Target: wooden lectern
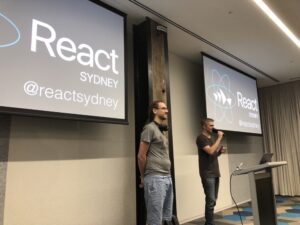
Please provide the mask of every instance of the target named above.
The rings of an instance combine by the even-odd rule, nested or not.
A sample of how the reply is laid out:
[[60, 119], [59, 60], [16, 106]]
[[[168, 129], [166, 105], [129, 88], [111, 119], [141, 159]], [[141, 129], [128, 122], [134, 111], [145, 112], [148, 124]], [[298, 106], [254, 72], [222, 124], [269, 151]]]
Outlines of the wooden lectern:
[[249, 175], [250, 183], [251, 197], [254, 225], [277, 225], [276, 204], [274, 194], [272, 177], [272, 173], [271, 169], [277, 167], [282, 166], [288, 163], [285, 161], [281, 161], [279, 162], [269, 162], [251, 167], [234, 171], [232, 175], [240, 175], [247, 174]]

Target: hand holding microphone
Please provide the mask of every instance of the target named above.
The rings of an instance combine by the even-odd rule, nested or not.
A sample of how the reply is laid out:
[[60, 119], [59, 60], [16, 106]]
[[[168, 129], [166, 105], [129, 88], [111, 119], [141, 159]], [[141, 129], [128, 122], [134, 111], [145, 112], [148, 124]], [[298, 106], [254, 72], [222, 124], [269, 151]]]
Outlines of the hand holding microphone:
[[221, 137], [225, 136], [224, 132], [219, 130], [215, 128], [214, 129], [213, 127], [212, 132], [217, 134], [219, 136], [217, 137], [223, 138]]

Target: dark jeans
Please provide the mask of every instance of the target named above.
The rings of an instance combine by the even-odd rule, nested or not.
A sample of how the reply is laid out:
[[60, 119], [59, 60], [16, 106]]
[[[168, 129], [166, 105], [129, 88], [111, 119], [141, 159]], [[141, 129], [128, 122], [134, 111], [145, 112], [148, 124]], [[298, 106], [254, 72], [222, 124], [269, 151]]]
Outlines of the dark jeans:
[[201, 178], [204, 191], [206, 197], [205, 199], [206, 203], [205, 204], [205, 217], [206, 221], [205, 225], [214, 225], [214, 209], [218, 195], [219, 185], [219, 177], [214, 177], [212, 178]]

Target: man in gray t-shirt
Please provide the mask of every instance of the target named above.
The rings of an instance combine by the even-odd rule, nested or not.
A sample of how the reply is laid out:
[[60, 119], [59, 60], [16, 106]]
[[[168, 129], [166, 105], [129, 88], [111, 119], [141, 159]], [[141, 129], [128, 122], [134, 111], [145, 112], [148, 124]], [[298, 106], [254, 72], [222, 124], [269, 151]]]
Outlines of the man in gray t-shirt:
[[144, 173], [144, 176], [152, 174], [153, 175], [168, 175], [170, 174], [170, 170], [171, 164], [169, 157], [168, 140], [166, 136], [160, 131], [158, 126], [160, 126], [154, 121], [153, 121], [145, 126], [141, 135], [141, 142], [152, 143], [149, 146], [147, 154], [147, 161]]
[[154, 101], [150, 108], [150, 121], [144, 128], [141, 135], [138, 157], [138, 163], [141, 176], [141, 180], [140, 187], [144, 187], [144, 194], [147, 212], [147, 225], [161, 225], [163, 221], [172, 221], [173, 196], [173, 187], [170, 172], [171, 164], [169, 156], [168, 140], [164, 133], [167, 129], [167, 126], [162, 124], [167, 120], [168, 110], [165, 103], [161, 101]]

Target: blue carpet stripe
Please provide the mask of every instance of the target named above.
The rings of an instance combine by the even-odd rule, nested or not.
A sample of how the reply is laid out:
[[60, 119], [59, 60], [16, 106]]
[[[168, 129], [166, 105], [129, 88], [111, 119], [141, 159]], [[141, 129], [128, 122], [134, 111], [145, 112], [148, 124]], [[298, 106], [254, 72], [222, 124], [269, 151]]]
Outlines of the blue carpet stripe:
[[[240, 217], [237, 215], [225, 215], [223, 218], [223, 219], [233, 221], [240, 221]], [[246, 218], [242, 216], [242, 220], [245, 220]]]
[[294, 205], [292, 208], [296, 209], [300, 209], [300, 204], [296, 204], [298, 205]]
[[277, 222], [277, 225], [289, 225], [289, 223], [285, 222]]
[[286, 212], [291, 213], [295, 213], [300, 214], [300, 209], [286, 209]]
[[[245, 217], [249, 216], [252, 216], [252, 212], [246, 211], [240, 211], [240, 215]], [[234, 211], [236, 212], [233, 212], [233, 214], [239, 216], [239, 215], [238, 211]]]
[[243, 207], [243, 211], [252, 212], [252, 208], [248, 207], [244, 208]]
[[300, 214], [296, 213], [281, 213], [283, 214], [279, 214], [279, 217], [294, 218], [300, 218]]

